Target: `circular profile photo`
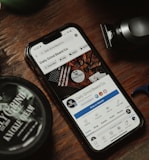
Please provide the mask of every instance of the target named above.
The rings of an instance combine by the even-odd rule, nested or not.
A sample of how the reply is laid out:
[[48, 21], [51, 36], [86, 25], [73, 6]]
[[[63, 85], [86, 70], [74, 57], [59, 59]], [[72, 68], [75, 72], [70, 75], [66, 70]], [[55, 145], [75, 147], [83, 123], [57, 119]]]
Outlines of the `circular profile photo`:
[[83, 71], [79, 70], [75, 70], [73, 71], [72, 71], [71, 75], [71, 79], [76, 83], [80, 83], [84, 81], [85, 79], [85, 75]]
[[77, 104], [75, 100], [73, 99], [69, 99], [67, 102], [67, 107], [71, 108], [75, 108], [73, 107], [77, 106]]

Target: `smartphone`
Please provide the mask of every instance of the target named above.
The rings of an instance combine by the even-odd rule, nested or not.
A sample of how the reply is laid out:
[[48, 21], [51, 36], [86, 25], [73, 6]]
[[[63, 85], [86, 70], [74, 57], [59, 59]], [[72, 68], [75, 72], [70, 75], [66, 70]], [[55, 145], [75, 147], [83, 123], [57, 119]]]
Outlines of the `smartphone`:
[[62, 27], [28, 44], [26, 48], [25, 55], [27, 61], [36, 73], [49, 93], [54, 95], [54, 99], [58, 102], [59, 109], [63, 111], [64, 114], [67, 118], [75, 132], [77, 132], [83, 144], [92, 155], [101, 155], [103, 154], [124, 140], [131, 135], [133, 135], [144, 126], [144, 118], [130, 98], [126, 93], [99, 53], [87, 37], [82, 29], [77, 24], [67, 24]]

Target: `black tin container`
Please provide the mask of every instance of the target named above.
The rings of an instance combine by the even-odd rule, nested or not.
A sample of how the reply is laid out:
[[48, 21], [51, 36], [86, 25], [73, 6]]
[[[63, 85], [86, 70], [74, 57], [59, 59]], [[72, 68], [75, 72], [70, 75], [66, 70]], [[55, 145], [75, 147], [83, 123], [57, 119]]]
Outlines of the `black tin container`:
[[30, 82], [24, 79], [17, 77], [0, 77], [0, 160], [18, 160], [25, 159], [30, 156], [37, 152], [45, 143], [49, 137], [52, 127], [52, 114], [51, 107], [47, 99], [40, 89]]

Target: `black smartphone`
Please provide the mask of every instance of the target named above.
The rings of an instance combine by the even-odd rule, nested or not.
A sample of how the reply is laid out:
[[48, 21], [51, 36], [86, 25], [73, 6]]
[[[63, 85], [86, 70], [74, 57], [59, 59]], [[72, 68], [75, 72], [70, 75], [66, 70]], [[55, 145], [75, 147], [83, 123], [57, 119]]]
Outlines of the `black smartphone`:
[[100, 55], [79, 26], [75, 24], [67, 24], [51, 33], [40, 38], [28, 44], [25, 54], [26, 59], [35, 71], [42, 82], [46, 87], [47, 91], [53, 94], [59, 105], [60, 110], [64, 111], [64, 115], [68, 117], [69, 121], [74, 129], [74, 131], [78, 133], [85, 147], [88, 151], [94, 155], [102, 155], [126, 138], [135, 133], [144, 126], [144, 119], [135, 105], [115, 77]]

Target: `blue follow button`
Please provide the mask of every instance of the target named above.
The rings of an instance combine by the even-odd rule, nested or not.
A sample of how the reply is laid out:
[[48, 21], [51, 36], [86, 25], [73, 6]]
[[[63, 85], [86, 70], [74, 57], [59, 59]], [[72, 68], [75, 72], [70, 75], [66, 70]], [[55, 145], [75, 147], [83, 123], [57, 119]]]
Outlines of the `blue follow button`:
[[97, 107], [98, 107], [102, 104], [110, 99], [118, 94], [119, 94], [118, 90], [115, 90], [113, 91], [104, 97], [95, 102], [87, 107], [80, 111], [75, 114], [74, 115], [76, 119], [80, 118], [82, 116], [92, 110], [96, 108]]

